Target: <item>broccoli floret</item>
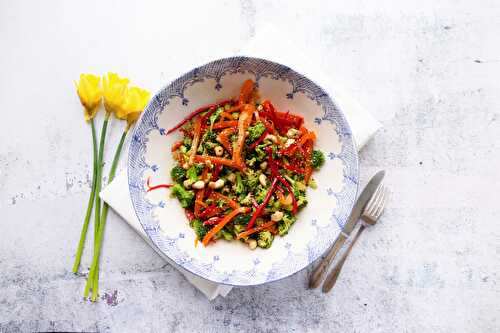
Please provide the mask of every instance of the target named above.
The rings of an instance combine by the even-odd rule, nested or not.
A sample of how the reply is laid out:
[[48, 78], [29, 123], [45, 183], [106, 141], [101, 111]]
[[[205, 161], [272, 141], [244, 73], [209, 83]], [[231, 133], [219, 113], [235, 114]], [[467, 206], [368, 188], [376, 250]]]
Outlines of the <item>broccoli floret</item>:
[[247, 188], [254, 189], [259, 184], [258, 175], [254, 172], [250, 170], [249, 171], [247, 174], [247, 176], [244, 182], [247, 187]]
[[266, 249], [270, 247], [271, 246], [274, 239], [274, 237], [271, 233], [271, 232], [266, 230], [264, 231], [259, 232], [257, 241], [257, 245], [262, 248]]
[[171, 170], [170, 174], [173, 181], [177, 183], [181, 183], [184, 179], [186, 176], [186, 171], [180, 166], [176, 166]]
[[244, 192], [245, 188], [243, 182], [241, 178], [241, 174], [238, 172], [236, 173], [236, 177], [235, 192], [238, 194], [240, 194]]
[[228, 231], [224, 229], [222, 229], [216, 234], [216, 238], [224, 238], [226, 240], [232, 240], [233, 238], [233, 234]]
[[261, 162], [265, 160], [267, 158], [267, 154], [262, 150], [258, 147], [257, 146], [255, 150], [257, 162]]
[[234, 232], [236, 235], [245, 231], [246, 230], [246, 226], [244, 225], [239, 224], [235, 224], [234, 227]]
[[251, 218], [251, 214], [241, 214], [237, 216], [233, 219], [233, 223], [236, 227], [236, 225], [241, 225], [245, 226], [247, 225]]
[[325, 157], [322, 151], [318, 150], [314, 150], [312, 154], [312, 164], [313, 168], [318, 169], [323, 165], [325, 161]]
[[252, 195], [253, 194], [249, 193], [248, 194], [239, 200], [239, 203], [244, 206], [250, 206], [252, 203]]
[[175, 184], [171, 189], [171, 193], [172, 195], [177, 197], [180, 202], [181, 206], [184, 208], [188, 207], [193, 204], [194, 198], [194, 193], [195, 192], [186, 190], [183, 186], [179, 184]]
[[183, 144], [186, 148], [188, 151], [191, 147], [192, 143], [192, 139], [190, 137], [186, 136], [183, 139]]
[[295, 222], [297, 218], [289, 213], [285, 213], [282, 220], [278, 223], [278, 232], [280, 236], [283, 236], [287, 234], [290, 228]]
[[210, 126], [210, 130], [212, 130], [212, 128], [215, 122], [219, 117], [221, 113], [222, 113], [224, 109], [221, 107], [219, 107], [209, 118]]
[[192, 182], [196, 182], [198, 180], [198, 176], [202, 171], [204, 167], [205, 166], [201, 163], [197, 164], [192, 165], [188, 170], [187, 169], [186, 175]]
[[190, 223], [191, 228], [193, 229], [198, 239], [203, 239], [203, 238], [206, 234], [208, 232], [208, 228], [205, 226], [204, 226], [202, 221], [198, 219], [193, 219]]
[[261, 122], [258, 122], [253, 126], [248, 127], [248, 141], [251, 142], [255, 141], [256, 140], [263, 134], [266, 129], [265, 125]]
[[216, 140], [217, 136], [217, 134], [215, 132], [211, 131], [207, 131], [204, 135], [204, 141], [208, 141], [212, 142]]
[[267, 188], [260, 188], [262, 189], [258, 190], [257, 195], [256, 194], [255, 198], [258, 203], [262, 203], [264, 200], [267, 194], [268, 190]]
[[255, 156], [251, 158], [246, 160], [246, 162], [245, 160], [247, 166], [253, 167], [255, 164], [257, 160]]
[[205, 144], [208, 142], [212, 142], [216, 140], [217, 136], [218, 135], [214, 132], [210, 130], [207, 130], [200, 141], [197, 151], [199, 153], [204, 153], [204, 149], [206, 146]]
[[306, 195], [304, 194], [302, 194], [297, 197], [297, 206], [300, 208], [307, 205], [308, 201]]
[[186, 174], [189, 179], [193, 182], [196, 182], [198, 180], [197, 169], [194, 165], [188, 169]]

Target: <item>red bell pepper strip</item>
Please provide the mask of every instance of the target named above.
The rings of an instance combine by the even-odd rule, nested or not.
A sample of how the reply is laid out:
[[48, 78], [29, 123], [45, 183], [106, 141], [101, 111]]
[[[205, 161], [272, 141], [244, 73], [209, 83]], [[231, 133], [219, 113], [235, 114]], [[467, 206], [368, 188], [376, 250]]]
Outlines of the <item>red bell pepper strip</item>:
[[175, 185], [171, 184], [163, 184], [152, 186], [150, 186], [150, 178], [152, 177], [148, 177], [147, 180], [146, 184], [147, 186], [147, 191], [145, 192], [151, 192], [149, 191], [155, 190], [161, 188], [169, 188]]
[[215, 107], [211, 107], [208, 112], [204, 115], [203, 115], [201, 119], [201, 123], [202, 129], [204, 129], [208, 126], [207, 125], [206, 123], [209, 118], [216, 110], [216, 108]]
[[205, 218], [213, 216], [219, 213], [220, 211], [220, 209], [215, 205], [210, 205], [202, 212], [198, 214], [198, 217], [201, 218]]
[[214, 171], [211, 178], [213, 181], [217, 180], [219, 175], [223, 168], [223, 165], [219, 164], [218, 163], [215, 167]]
[[216, 104], [212, 104], [201, 107], [197, 109], [191, 113], [179, 123], [175, 126], [169, 130], [167, 131], [167, 135], [173, 132], [181, 127], [189, 121], [199, 114], [204, 112], [212, 108], [216, 108], [222, 105], [228, 104], [229, 103], [233, 103], [233, 99], [227, 99], [229, 100], [224, 100]]
[[293, 190], [285, 178], [280, 175], [279, 174], [276, 178], [283, 184], [291, 196], [292, 198], [292, 213], [295, 214], [297, 213], [297, 209], [298, 209], [297, 203]]
[[189, 222], [193, 221], [195, 218], [195, 217], [192, 211], [188, 209], [185, 209], [185, 214]]
[[282, 162], [275, 162], [277, 163], [284, 168], [288, 170], [292, 171], [296, 173], [303, 174], [305, 173], [305, 170], [290, 164]]
[[246, 228], [247, 231], [251, 229], [255, 223], [256, 219], [261, 215], [264, 209], [268, 203], [277, 185], [278, 179], [275, 177], [261, 205], [256, 209], [251, 218]]
[[220, 222], [220, 220], [223, 218], [215, 216], [213, 217], [212, 217], [203, 222], [203, 225], [208, 226], [215, 225]]
[[277, 177], [275, 176], [279, 175], [279, 171], [276, 163], [273, 158], [272, 152], [272, 148], [269, 146], [265, 148], [265, 149], [268, 155], [268, 165], [271, 170], [271, 173], [273, 177]]
[[280, 125], [293, 127], [297, 129], [301, 127], [304, 121], [303, 117], [298, 115], [292, 114], [291, 115], [289, 111], [285, 112], [276, 112], [276, 116], [277, 120]]
[[274, 107], [271, 103], [271, 102], [267, 100], [262, 103], [262, 104], [264, 111], [259, 114], [263, 115], [268, 118], [273, 122], [274, 126], [277, 126], [277, 119], [276, 112]]

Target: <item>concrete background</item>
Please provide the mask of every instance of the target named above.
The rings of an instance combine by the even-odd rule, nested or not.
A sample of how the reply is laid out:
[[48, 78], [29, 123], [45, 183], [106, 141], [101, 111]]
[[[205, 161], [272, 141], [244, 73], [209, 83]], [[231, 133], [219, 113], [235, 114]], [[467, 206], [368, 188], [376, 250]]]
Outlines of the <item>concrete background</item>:
[[[498, 203], [500, 154], [500, 83], [500, 1], [353, 1], [345, 2], [263, 1], [183, 2], [115, 1], [51, 1], [37, 2], [0, 0], [0, 265], [0, 331], [110, 331], [223, 332], [228, 331], [286, 332], [356, 331], [361, 332], [500, 332], [500, 236]], [[386, 168], [393, 198], [381, 223], [365, 233], [352, 254], [333, 293], [326, 295], [306, 289], [307, 272], [264, 286], [234, 289], [227, 298], [208, 302], [201, 293], [191, 287], [179, 273], [166, 264], [112, 213], [109, 219], [102, 261], [101, 288], [104, 299], [97, 304], [85, 303], [81, 297], [85, 278], [73, 276], [70, 271], [89, 190], [90, 130], [84, 122], [72, 82], [82, 72], [104, 73], [110, 69], [131, 77], [135, 83], [154, 91], [188, 68], [213, 58], [230, 55], [243, 46], [259, 27], [270, 22], [289, 33], [308, 56], [372, 112], [385, 126], [361, 152], [361, 174], [363, 182], [378, 169]], [[121, 131], [115, 123], [111, 130], [115, 141]], [[83, 268], [88, 269], [90, 251], [85, 252]]]

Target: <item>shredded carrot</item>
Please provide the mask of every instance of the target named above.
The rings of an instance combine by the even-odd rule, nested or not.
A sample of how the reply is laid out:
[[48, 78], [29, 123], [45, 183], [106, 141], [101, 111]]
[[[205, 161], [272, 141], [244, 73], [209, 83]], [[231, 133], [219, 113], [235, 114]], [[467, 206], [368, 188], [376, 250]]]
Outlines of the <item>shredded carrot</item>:
[[245, 104], [244, 106], [238, 122], [238, 139], [233, 154], [233, 159], [234, 163], [240, 167], [240, 169], [245, 169], [245, 165], [241, 155], [244, 147], [247, 129], [251, 122], [253, 113], [255, 111], [255, 107], [250, 104]]
[[311, 165], [311, 159], [313, 147], [312, 149], [313, 142], [312, 141], [308, 141], [305, 145], [305, 149], [304, 158], [306, 165], [304, 176], [305, 183], [308, 184], [313, 171], [313, 169]]
[[[241, 105], [237, 105], [235, 106], [234, 106], [230, 108], [229, 109], [224, 111], [224, 113], [230, 114], [234, 112], [239, 112], [241, 107]], [[231, 118], [232, 120], [232, 116], [231, 114]]]
[[202, 241], [203, 245], [207, 246], [211, 240], [215, 235], [218, 232], [228, 223], [235, 217], [239, 214], [241, 213], [245, 213], [249, 211], [249, 208], [245, 207], [242, 207], [235, 209], [225, 216], [223, 218], [216, 226], [209, 231], [207, 233], [204, 237]]
[[283, 204], [286, 202], [286, 199], [283, 193], [283, 190], [279, 187], [277, 187], [277, 192], [276, 192], [280, 203]]
[[250, 78], [243, 83], [240, 93], [239, 97], [238, 102], [239, 105], [246, 104], [250, 102], [254, 91], [254, 83]]
[[205, 167], [202, 172], [201, 179], [206, 182], [208, 181], [208, 174], [209, 170], [208, 166], [205, 166]]
[[279, 221], [269, 221], [259, 226], [245, 231], [238, 234], [236, 238], [238, 240], [249, 236], [254, 233], [267, 229], [277, 223]]
[[184, 141], [180, 140], [176, 142], [172, 145], [171, 152], [173, 152], [180, 148], [183, 144], [183, 142]]
[[[225, 111], [221, 113], [220, 116], [222, 118], [229, 120], [234, 120], [233, 116], [229, 113]], [[239, 107], [238, 108], [239, 110]]]
[[205, 155], [196, 155], [194, 159], [197, 162], [201, 162], [205, 163], [208, 161], [212, 162], [214, 164], [219, 164], [234, 168], [241, 169], [241, 165], [236, 165], [234, 161], [230, 159]]
[[229, 127], [235, 127], [238, 125], [238, 121], [236, 120], [233, 120], [229, 121], [220, 121], [214, 124], [212, 128], [216, 130], [219, 129], [221, 129]]
[[200, 211], [201, 207], [205, 206], [206, 208], [206, 204], [203, 201], [204, 192], [205, 188], [198, 190], [196, 193], [194, 208], [194, 214], [197, 218], [200, 214]]
[[278, 234], [278, 230], [276, 226], [276, 225], [277, 224], [273, 225], [267, 228], [266, 230], [270, 231], [273, 235], [274, 235]]
[[200, 140], [201, 132], [201, 121], [199, 117], [198, 117], [195, 123], [194, 130], [194, 135], [191, 148], [189, 152], [189, 165], [192, 165], [194, 161], [198, 147], [198, 145]]
[[229, 138], [229, 136], [235, 133], [236, 132], [236, 128], [232, 127], [224, 129], [220, 132], [217, 138], [217, 141], [220, 142], [229, 153], [232, 154], [232, 144]]
[[302, 136], [297, 144], [301, 146], [305, 144], [307, 140], [310, 140], [315, 141], [316, 139], [316, 133], [315, 135], [314, 131], [309, 131], [309, 132]]

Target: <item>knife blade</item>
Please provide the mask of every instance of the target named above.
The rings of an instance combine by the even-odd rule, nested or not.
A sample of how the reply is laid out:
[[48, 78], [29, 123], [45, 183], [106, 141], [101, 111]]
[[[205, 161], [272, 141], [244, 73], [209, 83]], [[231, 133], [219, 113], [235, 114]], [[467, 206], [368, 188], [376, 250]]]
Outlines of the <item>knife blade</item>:
[[381, 170], [374, 175], [364, 189], [358, 198], [352, 210], [347, 222], [341, 231], [346, 235], [350, 235], [352, 231], [355, 227], [360, 218], [363, 211], [366, 205], [384, 178], [385, 174], [385, 170]]
[[358, 198], [352, 210], [347, 222], [343, 228], [341, 233], [328, 251], [327, 255], [325, 257], [313, 271], [310, 278], [309, 285], [310, 288], [317, 288], [320, 284], [325, 273], [331, 262], [342, 247], [359, 220], [364, 208], [375, 191], [382, 181], [385, 175], [385, 171], [381, 170], [372, 177]]

